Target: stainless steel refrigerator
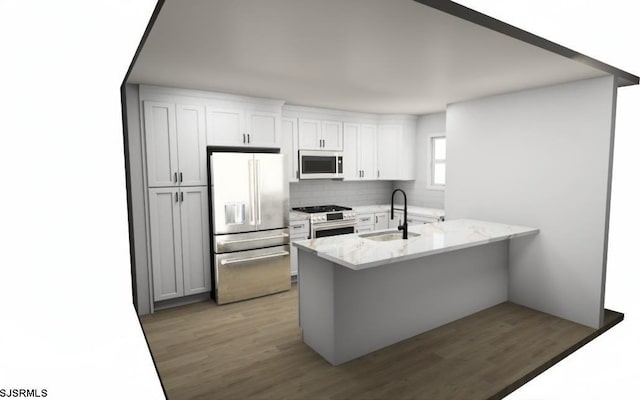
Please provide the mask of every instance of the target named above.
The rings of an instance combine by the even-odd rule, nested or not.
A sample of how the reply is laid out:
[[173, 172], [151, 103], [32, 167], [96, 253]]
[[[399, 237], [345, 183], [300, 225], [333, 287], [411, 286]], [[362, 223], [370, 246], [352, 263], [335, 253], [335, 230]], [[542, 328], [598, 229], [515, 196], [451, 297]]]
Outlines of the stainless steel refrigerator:
[[291, 289], [289, 245], [289, 188], [284, 155], [264, 152], [247, 153], [223, 151], [210, 147], [208, 153], [209, 196], [211, 235], [213, 289], [212, 294], [218, 305], [257, 297]]

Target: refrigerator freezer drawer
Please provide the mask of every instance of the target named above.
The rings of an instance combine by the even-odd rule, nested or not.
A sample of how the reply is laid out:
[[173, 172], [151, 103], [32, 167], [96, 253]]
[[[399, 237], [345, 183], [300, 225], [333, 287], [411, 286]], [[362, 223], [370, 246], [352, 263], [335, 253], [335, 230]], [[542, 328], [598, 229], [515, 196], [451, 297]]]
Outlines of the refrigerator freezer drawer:
[[223, 304], [253, 298], [291, 289], [289, 245], [285, 245], [256, 250], [222, 254], [215, 254], [214, 274], [216, 285], [216, 303]]
[[261, 231], [223, 235], [216, 235], [214, 238], [214, 253], [223, 253], [240, 251], [289, 244], [289, 228], [282, 229], [276, 229], [265, 231]]

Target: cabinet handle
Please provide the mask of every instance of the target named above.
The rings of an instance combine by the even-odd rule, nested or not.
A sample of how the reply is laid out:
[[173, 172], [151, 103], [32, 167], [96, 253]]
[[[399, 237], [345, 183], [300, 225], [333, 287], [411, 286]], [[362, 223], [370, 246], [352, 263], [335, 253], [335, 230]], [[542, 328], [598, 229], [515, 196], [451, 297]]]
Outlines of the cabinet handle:
[[178, 192], [176, 192], [175, 195], [175, 202], [178, 202]]
[[248, 132], [247, 135], [248, 142], [250, 145], [250, 135]]
[[183, 202], [184, 200], [184, 192], [180, 192], [180, 201]]
[[183, 182], [183, 174], [181, 171], [179, 174], [179, 178], [180, 182]]
[[246, 144], [246, 134], [243, 133], [243, 144]]
[[378, 216], [375, 216], [375, 222], [377, 225], [378, 221]]
[[370, 221], [370, 217], [366, 217], [368, 218], [362, 218], [361, 221], [366, 222], [366, 221]]
[[322, 147], [322, 139], [320, 139], [319, 142], [319, 147]]
[[299, 229], [304, 227], [304, 225], [292, 225], [292, 228], [295, 229]]
[[378, 179], [380, 176], [380, 172], [378, 169], [377, 174]]
[[178, 181], [177, 174], [178, 173], [174, 172], [174, 180], [177, 184]]

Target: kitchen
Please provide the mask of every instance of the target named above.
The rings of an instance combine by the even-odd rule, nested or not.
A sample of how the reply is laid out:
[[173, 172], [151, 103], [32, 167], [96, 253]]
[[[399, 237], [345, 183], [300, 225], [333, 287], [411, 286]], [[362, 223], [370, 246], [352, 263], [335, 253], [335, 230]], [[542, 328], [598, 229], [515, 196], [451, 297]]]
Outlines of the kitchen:
[[[210, 173], [208, 147], [242, 147], [246, 149], [279, 149], [287, 161], [283, 175], [288, 179], [289, 207], [336, 206], [348, 209], [309, 214], [294, 209], [287, 222], [291, 239], [318, 238], [324, 224], [339, 218], [357, 235], [396, 227], [401, 219], [412, 224], [412, 233], [422, 225], [466, 217], [520, 224], [519, 220], [537, 220], [531, 216], [524, 218], [513, 209], [514, 199], [502, 193], [509, 201], [502, 201], [502, 208], [510, 214], [500, 215], [486, 207], [488, 202], [500, 203], [486, 194], [489, 181], [470, 176], [460, 160], [477, 160], [482, 157], [458, 140], [463, 137], [471, 143], [473, 139], [463, 135], [479, 120], [452, 119], [459, 113], [469, 112], [464, 101], [451, 107], [432, 104], [420, 106], [434, 112], [420, 113], [405, 104], [369, 105], [370, 112], [362, 112], [362, 101], [357, 105], [336, 101], [334, 107], [319, 107], [314, 99], [306, 99], [303, 94], [292, 104], [285, 100], [270, 100], [260, 96], [233, 95], [227, 92], [247, 93], [241, 83], [226, 92], [158, 86], [140, 79], [127, 86], [127, 99], [130, 148], [137, 149], [141, 157], [130, 161], [132, 168], [138, 162], [139, 174], [131, 180], [138, 179], [138, 216], [145, 228], [132, 231], [144, 250], [136, 252], [136, 307], [141, 315], [166, 309], [175, 316], [182, 304], [196, 303], [199, 308], [206, 304], [217, 284], [209, 265], [216, 249], [209, 249], [209, 227], [204, 216], [210, 214], [207, 178]], [[343, 159], [343, 177], [306, 180], [301, 167], [306, 152], [330, 152]], [[568, 65], [550, 56], [550, 62], [567, 85], [585, 79], [604, 79], [596, 67]], [[391, 193], [398, 188], [408, 193], [407, 216], [391, 220]], [[523, 170], [511, 156], [503, 158], [491, 151], [493, 144], [481, 142], [473, 144], [493, 157], [492, 171], [508, 162], [522, 174], [531, 178], [531, 171]], [[298, 275], [298, 246], [289, 246], [292, 263], [287, 265], [289, 283]], [[579, 310], [580, 316], [566, 318], [601, 327], [591, 314]], [[503, 88], [494, 88], [496, 94], [526, 90], [508, 81]], [[541, 293], [523, 293], [520, 303], [534, 304]], [[408, 2], [402, 12], [416, 11], [422, 5]], [[566, 90], [590, 93], [589, 89], [576, 84]], [[452, 132], [458, 132], [454, 149], [446, 140]], [[599, 177], [609, 162], [592, 167]], [[478, 95], [469, 89], [463, 100], [473, 99]], [[202, 87], [186, 79], [181, 87]], [[541, 278], [525, 271], [527, 282]], [[455, 185], [444, 190], [444, 176]], [[488, 34], [477, 40], [499, 40]], [[184, 140], [180, 132], [196, 132]], [[608, 205], [593, 204], [608, 213]], [[519, 145], [500, 151], [506, 155]], [[337, 110], [339, 104], [354, 111]], [[232, 216], [243, 216], [238, 207]], [[162, 79], [144, 77], [158, 84]], [[249, 302], [226, 306], [239, 308]], [[598, 82], [595, 86], [605, 86], [611, 82]], [[144, 51], [138, 61], [144, 66]], [[544, 227], [529, 224], [544, 233]], [[514, 282], [511, 291], [523, 283]], [[397, 112], [400, 108], [407, 110], [405, 115]], [[518, 248], [520, 242], [514, 241], [511, 246]], [[556, 313], [567, 316], [566, 309]], [[151, 35], [146, 45], [154, 43]], [[545, 86], [539, 82], [529, 87]], [[515, 179], [501, 174], [501, 179]], [[477, 202], [472, 205], [467, 202], [472, 198]], [[547, 311], [554, 306], [540, 306]], [[603, 293], [589, 295], [600, 298]], [[593, 194], [593, 187], [584, 190]], [[138, 122], [132, 116], [141, 115]]]

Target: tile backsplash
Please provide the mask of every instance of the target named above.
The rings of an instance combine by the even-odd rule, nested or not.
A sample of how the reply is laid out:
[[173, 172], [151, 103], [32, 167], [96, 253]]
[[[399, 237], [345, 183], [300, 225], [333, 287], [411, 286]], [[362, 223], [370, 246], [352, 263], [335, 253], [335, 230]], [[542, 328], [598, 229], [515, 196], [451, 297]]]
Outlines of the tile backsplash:
[[293, 207], [334, 204], [344, 206], [372, 205], [377, 204], [389, 204], [394, 182], [388, 181], [364, 181], [366, 182], [352, 181], [312, 180], [290, 183], [290, 206]]

